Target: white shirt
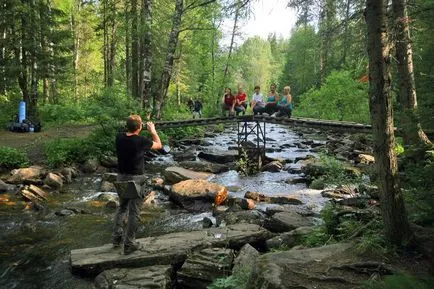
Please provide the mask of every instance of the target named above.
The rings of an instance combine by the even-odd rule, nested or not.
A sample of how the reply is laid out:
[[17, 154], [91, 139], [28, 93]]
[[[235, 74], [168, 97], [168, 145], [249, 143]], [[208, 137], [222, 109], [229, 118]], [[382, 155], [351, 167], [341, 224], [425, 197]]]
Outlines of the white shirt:
[[263, 97], [264, 96], [260, 93], [258, 94], [254, 93], [252, 97], [252, 101], [254, 101], [258, 103], [264, 102]]

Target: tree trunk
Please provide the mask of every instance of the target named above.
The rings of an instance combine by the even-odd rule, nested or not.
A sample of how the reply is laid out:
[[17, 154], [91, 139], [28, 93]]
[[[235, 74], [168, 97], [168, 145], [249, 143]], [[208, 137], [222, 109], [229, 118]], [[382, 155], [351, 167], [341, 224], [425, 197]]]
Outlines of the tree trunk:
[[341, 66], [345, 64], [346, 62], [347, 55], [351, 45], [350, 44], [350, 28], [349, 30], [350, 12], [351, 0], [346, 0], [345, 15], [344, 33], [343, 48], [341, 63]]
[[75, 16], [76, 14], [80, 14], [81, 6], [81, 1], [77, 0], [75, 0], [74, 3], [74, 8], [71, 13], [71, 29], [74, 40], [73, 55], [73, 63], [74, 85], [74, 98], [77, 102], [78, 98], [78, 67], [80, 56], [79, 52], [81, 43], [80, 42], [80, 38], [77, 31], [77, 25]]
[[140, 69], [139, 62], [140, 64], [139, 57], [139, 43], [138, 38], [139, 40], [138, 29], [138, 9], [137, 11], [138, 1], [136, 0], [131, 0], [131, 20], [132, 24], [131, 31], [131, 52], [132, 58], [131, 56], [132, 68], [131, 74], [132, 90], [132, 95], [136, 98], [140, 97], [139, 92], [139, 79]]
[[124, 5], [125, 21], [125, 81], [126, 89], [128, 94], [132, 95], [131, 82], [131, 72], [132, 68], [131, 53], [131, 43], [130, 26], [131, 10], [130, 6], [131, 6], [129, 1], [125, 1]]
[[161, 80], [160, 90], [156, 99], [155, 116], [158, 119], [160, 119], [165, 97], [169, 86], [174, 60], [174, 56], [176, 49], [178, 41], [181, 22], [183, 11], [183, 0], [176, 0], [175, 12], [174, 12], [172, 25], [171, 32], [169, 38], [166, 59], [163, 69]]
[[237, 32], [238, 26], [238, 22], [240, 15], [241, 9], [239, 1], [237, 1], [237, 7], [235, 12], [234, 23], [232, 31], [230, 44], [228, 54], [227, 60], [225, 65], [223, 78], [222, 83], [222, 87], [221, 92], [223, 89], [223, 87], [226, 83], [226, 78], [228, 74], [229, 70], [229, 65], [234, 47], [235, 43], [235, 36]]
[[405, 208], [402, 193], [398, 187], [397, 172], [397, 162], [396, 155], [394, 151], [395, 143], [391, 91], [390, 58], [390, 46], [388, 41], [387, 28], [387, 17], [386, 12], [388, 0], [367, 0], [366, 12], [367, 34], [367, 46], [369, 61], [369, 102], [374, 141], [374, 152], [376, 160], [376, 169], [378, 176], [379, 189], [382, 214], [384, 222], [385, 236], [390, 243], [400, 246], [408, 244], [411, 234]]
[[402, 115], [401, 121], [404, 143], [405, 145], [420, 144], [418, 143], [430, 144], [430, 141], [422, 129], [417, 114], [417, 101], [414, 75], [413, 60], [413, 53], [411, 43], [409, 24], [409, 18], [407, 13], [406, 2], [405, 0], [393, 0], [392, 3], [394, 17], [396, 41], [396, 56], [398, 69], [399, 87], [399, 99]]
[[[141, 100], [142, 106], [143, 110], [144, 108], [149, 114], [151, 110], [151, 91], [152, 69], [152, 12], [153, 0], [143, 0], [142, 5], [143, 13], [144, 31], [142, 47], [142, 58], [143, 64], [142, 73], [141, 96]], [[150, 115], [147, 116], [150, 117]]]

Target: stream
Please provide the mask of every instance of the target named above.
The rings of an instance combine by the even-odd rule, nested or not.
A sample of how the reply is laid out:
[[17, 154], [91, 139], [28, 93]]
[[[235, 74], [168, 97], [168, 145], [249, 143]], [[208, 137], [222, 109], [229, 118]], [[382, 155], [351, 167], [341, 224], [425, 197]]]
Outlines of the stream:
[[[24, 210], [22, 204], [0, 205], [0, 288], [24, 288], [28, 289], [39, 288], [54, 288], [58, 289], [75, 288], [93, 288], [92, 280], [72, 275], [69, 266], [69, 253], [71, 249], [99, 246], [111, 242], [111, 230], [115, 209], [105, 208], [105, 202], [98, 200], [101, 175], [81, 175], [61, 190], [66, 193], [52, 194], [44, 209], [38, 212], [31, 210]], [[280, 173], [262, 172], [254, 176], [242, 176], [233, 170], [214, 176], [210, 181], [227, 186], [231, 196], [243, 197], [246, 191], [256, 191], [269, 195], [290, 194], [301, 200], [304, 204], [300, 206], [318, 214], [328, 200], [322, 197], [319, 190], [308, 189], [305, 183], [292, 184], [288, 180], [299, 177], [299, 163], [294, 163], [295, 158], [303, 158], [309, 155], [315, 155], [307, 141], [313, 141], [317, 144], [325, 143], [326, 135], [318, 132], [296, 132], [280, 125], [267, 124], [267, 156], [286, 160], [287, 164]], [[211, 212], [199, 213], [190, 213], [171, 204], [163, 193], [158, 193], [158, 206], [147, 209], [141, 215], [143, 225], [139, 230], [137, 237], [153, 236], [176, 231], [187, 231], [202, 228], [202, 218], [207, 217], [213, 218]], [[236, 146], [236, 127], [227, 127], [224, 132], [214, 137], [205, 138], [208, 144], [206, 149], [227, 150], [231, 146]], [[150, 163], [148, 174], [153, 177], [161, 175], [165, 167], [177, 165], [170, 154], [165, 156], [158, 156]], [[59, 216], [54, 213], [66, 208], [72, 208], [77, 213], [69, 216]], [[265, 210], [270, 204], [258, 204], [256, 209]], [[295, 173], [289, 173], [287, 168], [293, 168]]]

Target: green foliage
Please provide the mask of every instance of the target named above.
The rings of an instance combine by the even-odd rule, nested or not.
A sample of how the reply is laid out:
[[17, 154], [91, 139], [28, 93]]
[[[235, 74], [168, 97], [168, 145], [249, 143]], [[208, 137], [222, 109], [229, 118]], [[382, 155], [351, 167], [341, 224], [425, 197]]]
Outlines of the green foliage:
[[316, 178], [310, 183], [309, 188], [313, 189], [320, 190], [324, 189], [326, 185], [325, 182], [325, 180], [321, 177], [317, 178]]
[[363, 123], [370, 123], [368, 100], [368, 96], [367, 85], [359, 82], [353, 79], [350, 71], [334, 71], [327, 77], [325, 82], [319, 90], [311, 89], [300, 97], [300, 102], [297, 108], [294, 112], [294, 115], [299, 116], [323, 119], [340, 120], [351, 121]]
[[246, 151], [247, 150], [242, 149], [241, 153], [241, 157], [236, 161], [236, 165], [238, 172], [242, 175], [246, 176], [253, 175], [257, 173], [258, 173], [258, 166], [254, 161], [250, 159]]
[[431, 277], [427, 278], [422, 278], [414, 276], [406, 275], [393, 275], [389, 276], [385, 276], [384, 280], [379, 281], [375, 280], [366, 282], [362, 288], [365, 289], [429, 289], [434, 288], [434, 278]]
[[213, 281], [213, 283], [208, 286], [207, 289], [245, 289], [248, 284], [249, 277], [251, 272], [249, 268], [245, 267], [241, 267], [240, 269], [235, 272], [235, 274], [222, 278], [217, 278], [217, 279]]
[[316, 226], [310, 233], [302, 237], [301, 243], [305, 246], [310, 247], [317, 247], [337, 242], [334, 240], [333, 236], [327, 233], [325, 227], [326, 226]]
[[57, 138], [49, 141], [44, 144], [44, 151], [46, 158], [47, 164], [51, 167], [58, 167], [63, 165], [67, 165], [75, 163], [81, 163], [92, 156], [92, 148], [88, 144], [85, 139], [65, 139]]
[[342, 185], [360, 182], [360, 177], [355, 174], [350, 170], [346, 167], [344, 163], [331, 156], [326, 155], [321, 153], [320, 158], [320, 162], [324, 173], [319, 180], [326, 185]]
[[29, 165], [29, 160], [27, 154], [23, 151], [13, 148], [8, 147], [0, 146], [0, 167], [8, 169], [12, 169], [22, 167]]

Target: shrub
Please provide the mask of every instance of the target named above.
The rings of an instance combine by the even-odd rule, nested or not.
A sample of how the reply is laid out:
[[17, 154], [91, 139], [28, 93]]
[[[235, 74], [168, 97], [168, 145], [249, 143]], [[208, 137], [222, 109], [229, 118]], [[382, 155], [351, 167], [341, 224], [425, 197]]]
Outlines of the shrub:
[[82, 163], [92, 155], [91, 150], [86, 140], [80, 139], [62, 139], [58, 138], [47, 142], [44, 145], [44, 152], [46, 156], [47, 160], [47, 164], [52, 167], [58, 167], [63, 165], [67, 165], [75, 163]]
[[12, 169], [22, 167], [29, 165], [29, 162], [27, 154], [23, 151], [14, 148], [1, 146], [0, 149], [0, 167], [8, 169]]
[[414, 276], [406, 275], [392, 275], [390, 276], [386, 276], [384, 280], [378, 281], [369, 281], [361, 288], [368, 289], [429, 289], [434, 288], [434, 278], [430, 277], [431, 278], [418, 278]]
[[325, 82], [320, 89], [311, 89], [300, 97], [300, 102], [294, 112], [294, 116], [300, 116], [325, 119], [352, 121], [363, 123], [370, 123], [368, 100], [368, 88], [367, 84], [361, 83], [353, 79], [350, 71], [334, 71], [327, 77]]

